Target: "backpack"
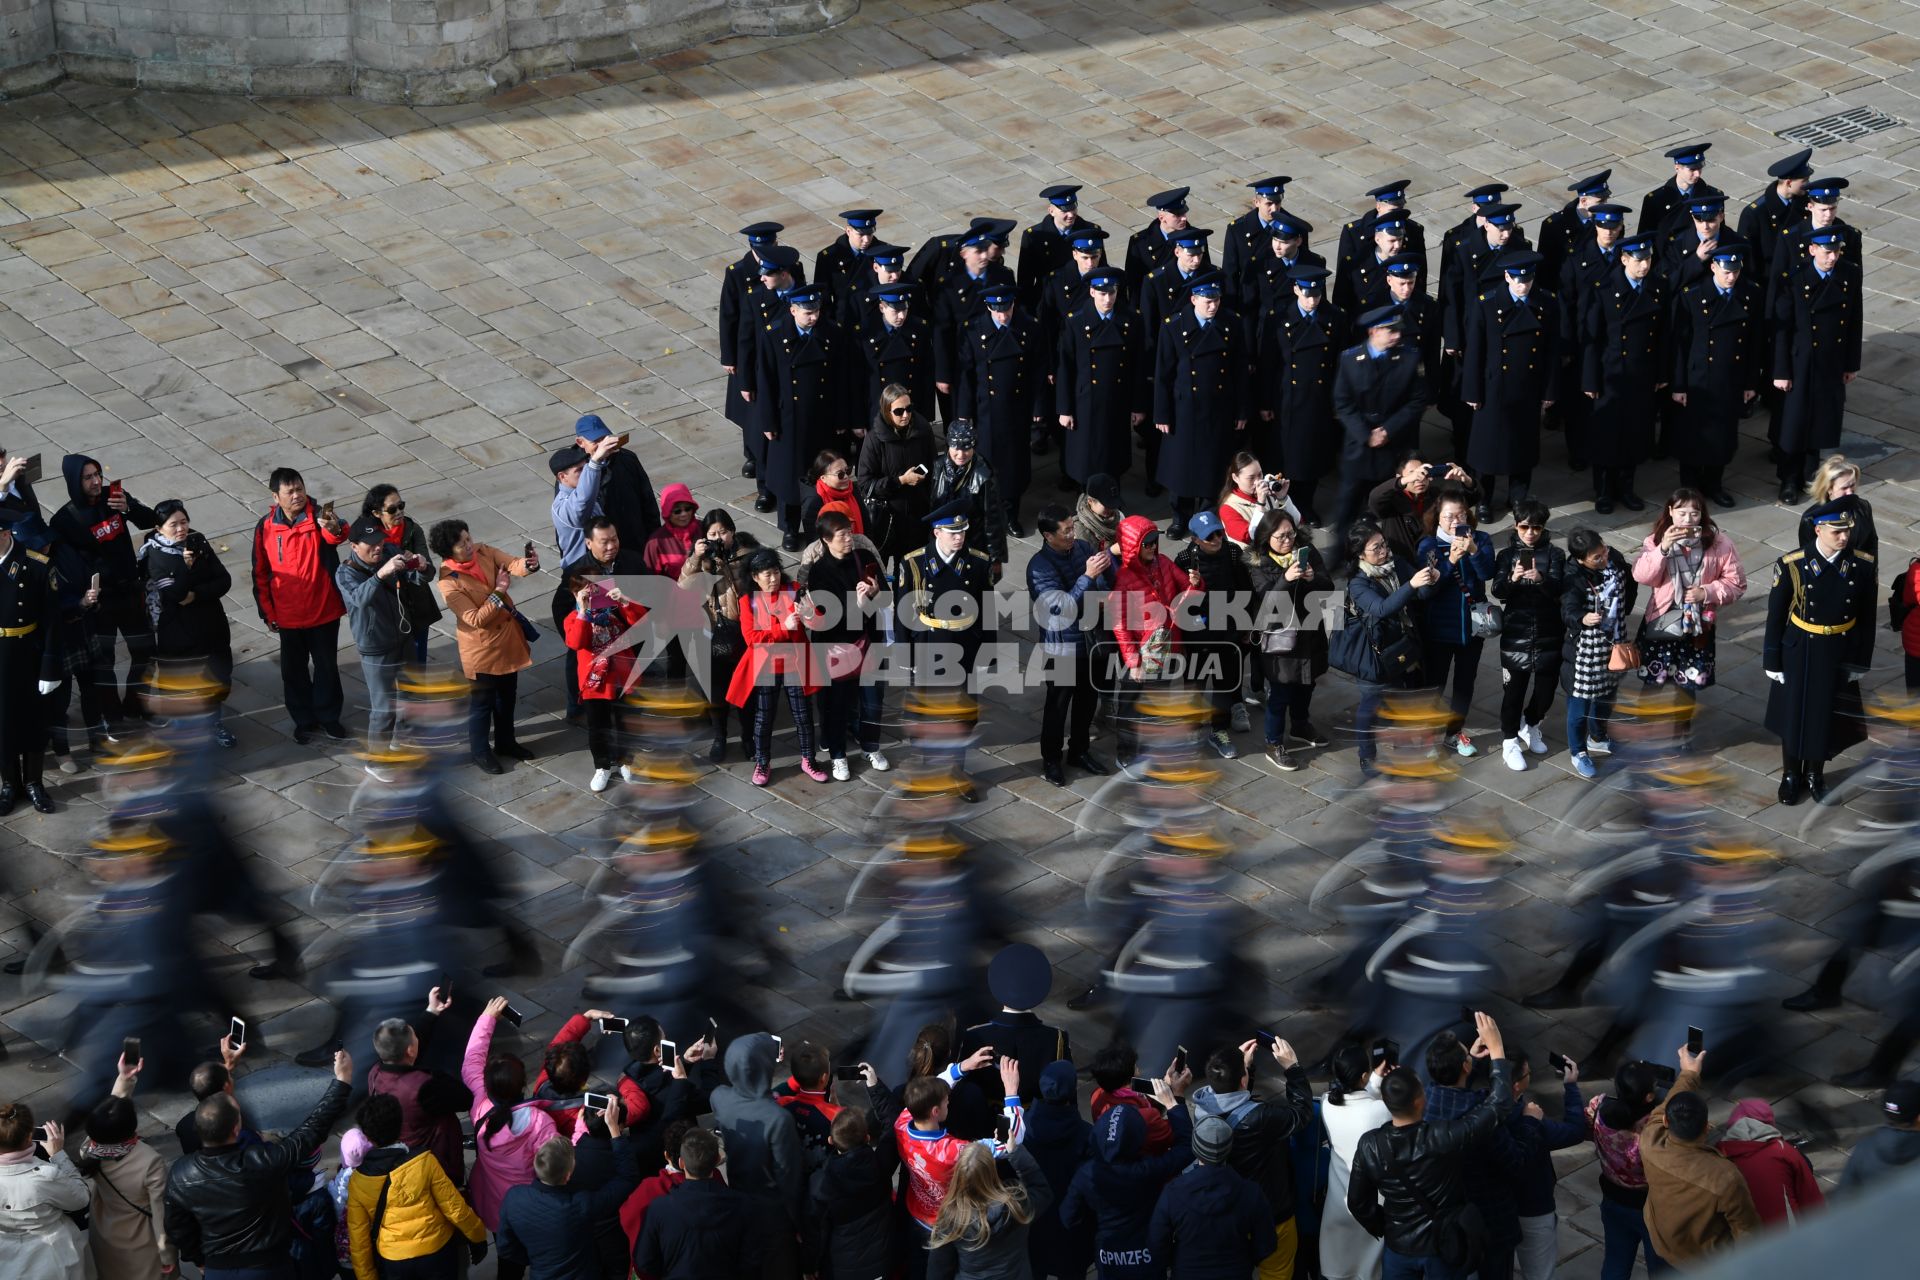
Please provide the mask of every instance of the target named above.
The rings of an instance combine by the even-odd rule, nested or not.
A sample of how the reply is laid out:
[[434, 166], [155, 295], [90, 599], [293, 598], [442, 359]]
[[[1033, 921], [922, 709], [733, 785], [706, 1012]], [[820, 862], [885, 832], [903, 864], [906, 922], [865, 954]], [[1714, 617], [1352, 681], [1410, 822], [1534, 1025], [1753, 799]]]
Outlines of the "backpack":
[[336, 1208], [329, 1179], [317, 1177], [311, 1190], [293, 1205], [290, 1252], [295, 1276], [300, 1280], [326, 1280], [339, 1274], [336, 1232], [341, 1220]]

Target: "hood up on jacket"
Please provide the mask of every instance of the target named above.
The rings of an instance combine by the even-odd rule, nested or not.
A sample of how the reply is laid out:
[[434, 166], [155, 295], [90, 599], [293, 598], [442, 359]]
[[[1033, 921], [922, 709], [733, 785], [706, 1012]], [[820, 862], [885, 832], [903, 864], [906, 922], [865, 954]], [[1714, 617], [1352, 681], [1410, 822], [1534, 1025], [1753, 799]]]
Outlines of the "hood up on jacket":
[[70, 501], [77, 508], [84, 510], [97, 506], [100, 500], [87, 495], [82, 484], [82, 472], [88, 464], [99, 466], [97, 460], [89, 456], [77, 454], [68, 454], [63, 457], [61, 465]]
[[1773, 1108], [1765, 1101], [1756, 1097], [1738, 1101], [1731, 1114], [1729, 1126], [1722, 1140], [1723, 1151], [1727, 1142], [1744, 1143], [1761, 1143], [1783, 1137], [1776, 1126]]
[[739, 1037], [730, 1043], [724, 1056], [724, 1065], [728, 1081], [737, 1092], [750, 1097], [770, 1097], [776, 1076], [778, 1047], [771, 1034], [762, 1032]]
[[1094, 1144], [1100, 1159], [1107, 1164], [1125, 1163], [1136, 1159], [1145, 1143], [1146, 1131], [1145, 1121], [1137, 1109], [1127, 1105], [1116, 1105], [1109, 1108], [1095, 1125]]
[[1122, 567], [1131, 570], [1138, 570], [1142, 568], [1140, 553], [1141, 545], [1150, 534], [1156, 534], [1158, 529], [1155, 523], [1145, 516], [1133, 515], [1121, 520], [1118, 530], [1118, 540], [1121, 550], [1120, 560]]

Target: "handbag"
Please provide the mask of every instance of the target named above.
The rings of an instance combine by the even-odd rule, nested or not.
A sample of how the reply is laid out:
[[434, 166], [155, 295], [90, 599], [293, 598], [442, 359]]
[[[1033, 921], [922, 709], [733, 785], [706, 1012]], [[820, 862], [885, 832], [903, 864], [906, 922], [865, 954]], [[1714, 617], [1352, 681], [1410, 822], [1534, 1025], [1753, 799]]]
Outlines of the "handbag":
[[1473, 638], [1482, 639], [1496, 637], [1502, 633], [1504, 620], [1501, 606], [1490, 602], [1483, 601], [1470, 603], [1470, 633]]
[[1641, 654], [1637, 645], [1631, 642], [1619, 641], [1612, 643], [1607, 666], [1609, 672], [1624, 672], [1638, 669], [1642, 664]]

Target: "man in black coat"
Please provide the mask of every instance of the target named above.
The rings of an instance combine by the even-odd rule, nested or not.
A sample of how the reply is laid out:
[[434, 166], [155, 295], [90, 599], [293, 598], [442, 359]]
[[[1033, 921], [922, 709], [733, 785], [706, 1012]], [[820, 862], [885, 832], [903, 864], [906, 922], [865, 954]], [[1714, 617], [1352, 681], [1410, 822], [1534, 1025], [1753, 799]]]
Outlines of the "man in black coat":
[[[622, 444], [606, 457], [607, 473], [600, 485], [601, 510], [614, 521], [625, 544], [637, 548], [644, 546], [647, 539], [662, 523], [658, 500], [647, 472], [636, 456]], [[574, 444], [591, 454], [598, 443], [613, 433], [597, 415], [587, 413], [576, 421]]]
[[1189, 311], [1188, 284], [1196, 274], [1214, 269], [1208, 254], [1207, 243], [1212, 234], [1211, 230], [1188, 225], [1171, 234], [1173, 249], [1171, 258], [1150, 271], [1139, 291], [1138, 304], [1148, 334], [1156, 336], [1167, 322]]
[[1805, 217], [1795, 225], [1783, 231], [1763, 286], [1770, 313], [1775, 295], [1793, 273], [1807, 258], [1807, 246], [1813, 233], [1830, 228], [1842, 233], [1842, 260], [1863, 265], [1860, 232], [1839, 217], [1837, 206], [1841, 191], [1850, 186], [1849, 179], [1838, 177], [1821, 177], [1810, 181], [1807, 187]]
[[1116, 268], [1102, 266], [1087, 276], [1088, 302], [1069, 317], [1058, 341], [1053, 389], [1055, 409], [1062, 432], [1061, 465], [1064, 479], [1077, 489], [1095, 474], [1121, 475], [1128, 469], [1132, 453], [1129, 428], [1142, 426], [1152, 402], [1147, 368], [1157, 349], [1145, 345], [1143, 323], [1135, 312], [1118, 308], [1124, 276]]
[[1561, 208], [1544, 218], [1536, 245], [1543, 258], [1542, 272], [1549, 281], [1558, 280], [1562, 268], [1583, 244], [1591, 240], [1595, 229], [1594, 210], [1612, 197], [1608, 182], [1612, 173], [1609, 169], [1572, 182], [1567, 189], [1574, 197]]
[[[987, 552], [968, 547], [972, 498], [960, 494], [927, 515], [932, 532], [928, 542], [901, 558], [899, 609], [903, 626], [912, 639], [914, 682], [917, 686], [956, 684], [971, 675], [978, 650], [990, 637], [984, 600], [992, 588], [997, 568]], [[965, 597], [976, 604], [971, 616], [957, 616], [941, 608]]]
[[1817, 801], [1827, 797], [1823, 763], [1860, 738], [1858, 680], [1870, 666], [1874, 644], [1877, 566], [1872, 556], [1849, 547], [1855, 517], [1850, 503], [1841, 499], [1819, 505], [1807, 514], [1814, 528], [1813, 541], [1782, 557], [1775, 565], [1763, 642], [1763, 669], [1770, 682], [1765, 725], [1782, 740], [1783, 771], [1778, 798], [1783, 805], [1798, 805], [1810, 792]]
[[1251, 320], [1277, 301], [1291, 296], [1291, 270], [1300, 265], [1325, 266], [1325, 257], [1307, 247], [1307, 238], [1313, 229], [1311, 223], [1281, 208], [1275, 211], [1268, 240], [1260, 253], [1249, 258], [1240, 277], [1228, 279], [1229, 288], [1235, 290], [1235, 312]]
[[[61, 462], [70, 500], [53, 515], [50, 526], [54, 539], [75, 551], [97, 589], [83, 616], [95, 665], [81, 699], [90, 737], [141, 714], [140, 698], [150, 665], [154, 639], [129, 527], [152, 529], [158, 523], [152, 509], [131, 496], [119, 482], [106, 483], [101, 463], [89, 456], [68, 453]], [[113, 654], [116, 637], [124, 637], [130, 662], [124, 692], [115, 677]]]
[[953, 406], [953, 395], [959, 376], [960, 346], [971, 323], [985, 314], [984, 290], [990, 285], [1002, 284], [1018, 289], [1014, 274], [1004, 266], [989, 260], [993, 239], [990, 229], [982, 229], [965, 238], [958, 251], [962, 269], [949, 277], [943, 289], [934, 296], [934, 373], [936, 388], [941, 398], [943, 422], [950, 422], [962, 415]]
[[1253, 401], [1251, 371], [1255, 347], [1243, 321], [1221, 309], [1224, 279], [1216, 272], [1206, 272], [1190, 281], [1191, 310], [1163, 328], [1158, 338], [1154, 382], [1153, 427], [1165, 440], [1155, 476], [1159, 484], [1174, 494], [1175, 519], [1167, 534], [1169, 540], [1184, 540], [1191, 513], [1216, 495], [1235, 452], [1244, 446]]
[[773, 332], [788, 315], [790, 295], [797, 286], [796, 277], [802, 274], [798, 249], [775, 245], [764, 251], [759, 263], [759, 275], [749, 278], [742, 286], [734, 351], [744, 371], [729, 382], [730, 398], [726, 414], [742, 428], [743, 451], [750, 465], [742, 470], [756, 481], [756, 511], [770, 512], [775, 504], [758, 478], [765, 461], [766, 442], [753, 407], [753, 380], [757, 349], [762, 336]]
[[851, 354], [836, 325], [821, 316], [822, 295], [817, 286], [802, 286], [789, 295], [789, 315], [757, 346], [753, 397], [760, 414], [760, 427], [766, 442], [766, 465], [759, 479], [779, 506], [784, 549], [797, 552], [802, 544], [800, 509], [806, 472], [816, 454], [845, 429], [848, 421], [846, 361]]
[[817, 253], [813, 281], [825, 291], [826, 306], [836, 315], [843, 299], [854, 290], [863, 286], [866, 256], [877, 239], [876, 230], [877, 220], [883, 211], [879, 209], [857, 209], [840, 213], [846, 229], [833, 243]]
[[[777, 245], [782, 223], [768, 221], [751, 224], [739, 232], [747, 238], [749, 251], [725, 269], [721, 290], [718, 326], [722, 366], [729, 377], [724, 402], [727, 419], [747, 429], [752, 426], [756, 416], [740, 393], [751, 388], [752, 351], [742, 351], [738, 344], [746, 293], [759, 282], [766, 253]], [[740, 474], [752, 478], [755, 474], [757, 453], [748, 451]], [[797, 283], [804, 283], [804, 272], [798, 268], [798, 252], [792, 251]]]
[[955, 400], [957, 418], [972, 421], [981, 452], [998, 481], [998, 491], [1006, 510], [1007, 528], [1014, 537], [1025, 536], [1018, 517], [1019, 505], [1031, 479], [1032, 439], [1044, 426], [1052, 362], [1042, 343], [1038, 321], [1017, 308], [1015, 287], [1009, 283], [997, 283], [982, 291], [986, 314], [972, 322], [962, 340]]
[[1741, 410], [1758, 395], [1769, 368], [1764, 339], [1764, 309], [1759, 286], [1743, 274], [1744, 250], [1731, 248], [1717, 251], [1711, 265], [1711, 278], [1688, 289], [1674, 301], [1669, 344], [1673, 360], [1668, 396], [1682, 410], [1671, 437], [1672, 451], [1679, 465], [1681, 483], [1714, 497], [1724, 506], [1732, 505], [1723, 480], [1724, 469], [1735, 454]]
[[631, 1260], [636, 1273], [659, 1280], [716, 1280], [758, 1274], [764, 1242], [756, 1228], [757, 1211], [754, 1202], [716, 1176], [724, 1158], [718, 1137], [697, 1127], [684, 1137], [678, 1156], [686, 1181], [650, 1204]]
[[1747, 249], [1746, 260], [1753, 266], [1753, 254], [1744, 237], [1725, 225], [1725, 197], [1718, 194], [1697, 196], [1686, 205], [1686, 218], [1671, 225], [1669, 231], [1655, 242], [1670, 289], [1676, 296], [1709, 277], [1712, 254], [1720, 247], [1738, 247]]
[[1372, 227], [1372, 243], [1353, 258], [1342, 259], [1331, 300], [1345, 314], [1351, 316], [1385, 303], [1385, 262], [1405, 250], [1410, 219], [1404, 210], [1395, 209], [1375, 216]]
[[1476, 413], [1465, 464], [1475, 474], [1481, 490], [1479, 512], [1483, 524], [1491, 515], [1494, 476], [1509, 478], [1509, 502], [1516, 502], [1530, 495], [1532, 472], [1539, 459], [1541, 415], [1556, 400], [1558, 348], [1561, 324], [1557, 301], [1550, 291], [1534, 287], [1539, 255], [1529, 250], [1504, 252], [1496, 261], [1500, 279], [1482, 289], [1468, 308], [1462, 398]]
[[1797, 503], [1820, 450], [1838, 447], [1847, 385], [1853, 381], [1862, 363], [1862, 279], [1860, 266], [1842, 258], [1843, 235], [1830, 227], [1809, 236], [1806, 260], [1789, 276], [1773, 302], [1772, 386], [1784, 395], [1775, 443], [1781, 456], [1777, 468], [1782, 502]]
[[[1056, 357], [1071, 318], [1089, 302], [1089, 279], [1093, 272], [1107, 265], [1104, 244], [1107, 234], [1099, 228], [1084, 224], [1072, 234], [1070, 258], [1043, 283], [1035, 316], [1040, 325], [1043, 348], [1051, 360]], [[1060, 428], [1050, 423], [1044, 434], [1035, 436], [1034, 449], [1036, 454], [1044, 452], [1047, 445], [1062, 434]], [[1063, 468], [1061, 488], [1072, 487]], [[1124, 276], [1116, 272], [1116, 278], [1124, 280]]]
[[1055, 274], [1067, 265], [1074, 241], [1090, 230], [1099, 230], [1078, 215], [1078, 184], [1055, 184], [1042, 189], [1039, 196], [1048, 201], [1047, 215], [1022, 231], [1016, 267], [1020, 302], [1031, 312], [1039, 312], [1042, 291]]
[[1635, 229], [1637, 233], [1655, 235], [1657, 245], [1665, 235], [1685, 220], [1687, 200], [1703, 195], [1725, 195], [1702, 179], [1705, 154], [1712, 146], [1712, 142], [1698, 142], [1677, 147], [1664, 154], [1674, 163], [1674, 174], [1643, 198], [1639, 219]]
[[1436, 403], [1440, 400], [1439, 373], [1442, 361], [1443, 317], [1437, 302], [1425, 289], [1426, 272], [1416, 255], [1402, 252], [1386, 263], [1386, 305], [1399, 307], [1400, 345], [1419, 355], [1422, 363], [1427, 403]]
[[875, 286], [909, 284], [904, 270], [905, 248], [876, 240], [863, 256], [861, 269], [855, 273], [851, 285], [841, 296], [833, 317], [845, 333], [858, 334], [877, 318], [878, 306], [871, 293]]
[[[1154, 1206], [1148, 1227], [1152, 1262], [1174, 1277], [1227, 1280], [1248, 1276], [1277, 1250], [1277, 1238], [1270, 1211], [1258, 1187], [1229, 1165], [1237, 1141], [1231, 1125], [1219, 1116], [1208, 1116], [1193, 1126], [1192, 1147], [1195, 1160], [1168, 1183]], [[1289, 1273], [1295, 1259], [1285, 1259]]]
[[1755, 248], [1755, 267], [1770, 276], [1778, 264], [1777, 252], [1786, 233], [1805, 219], [1808, 204], [1807, 192], [1812, 173], [1810, 162], [1813, 149], [1807, 148], [1772, 164], [1767, 171], [1772, 181], [1762, 193], [1740, 211], [1738, 229], [1742, 237]]
[[1335, 366], [1347, 336], [1347, 314], [1324, 298], [1327, 273], [1325, 267], [1303, 266], [1294, 268], [1292, 296], [1260, 316], [1254, 393], [1261, 425], [1255, 433], [1253, 450], [1265, 464], [1289, 476], [1289, 495], [1308, 523], [1320, 523], [1314, 501], [1320, 474], [1333, 460], [1339, 434], [1332, 403]]
[[1189, 188], [1183, 187], [1157, 193], [1146, 201], [1147, 206], [1156, 211], [1156, 221], [1130, 236], [1125, 263], [1130, 296], [1138, 298], [1147, 275], [1156, 267], [1170, 260], [1173, 255], [1172, 235], [1187, 226]]
[[1344, 272], [1350, 262], [1364, 258], [1372, 247], [1374, 227], [1379, 220], [1396, 214], [1406, 219], [1402, 249], [1425, 255], [1426, 245], [1422, 224], [1405, 215], [1406, 192], [1411, 180], [1395, 180], [1367, 192], [1374, 200], [1374, 208], [1360, 218], [1343, 225], [1336, 253], [1337, 270]]
[[1352, 522], [1360, 512], [1370, 490], [1394, 474], [1396, 460], [1417, 448], [1420, 420], [1427, 402], [1428, 382], [1419, 350], [1403, 342], [1403, 309], [1391, 303], [1361, 315], [1355, 327], [1366, 339], [1341, 353], [1333, 385], [1332, 407], [1342, 432], [1341, 487], [1335, 518], [1336, 547], [1343, 547]]
[[[501, 1201], [495, 1237], [501, 1263], [516, 1264], [544, 1280], [601, 1280], [598, 1227], [606, 1218], [617, 1218], [618, 1208], [639, 1184], [637, 1156], [632, 1146], [623, 1140], [625, 1126], [622, 1105], [614, 1098], [601, 1115], [612, 1144], [614, 1169], [611, 1179], [590, 1190], [572, 1185], [577, 1161], [571, 1139], [557, 1136], [548, 1140], [534, 1155], [534, 1181], [510, 1188]], [[648, 1208], [649, 1224], [668, 1197], [663, 1197]], [[649, 1274], [663, 1277], [675, 1273], [650, 1269]]]
[[[1603, 202], [1584, 211], [1583, 234], [1550, 281], [1557, 281], [1563, 325], [1561, 340], [1562, 385], [1570, 388], [1580, 379], [1580, 363], [1586, 339], [1582, 324], [1588, 295], [1608, 279], [1618, 263], [1618, 248], [1630, 210], [1625, 206]], [[1587, 397], [1568, 394], [1560, 403], [1558, 417], [1566, 434], [1569, 468], [1576, 471], [1586, 468], [1589, 406]]]
[[[1444, 233], [1439, 261], [1434, 265], [1435, 299], [1438, 315], [1438, 330], [1443, 336], [1434, 357], [1428, 360], [1428, 372], [1434, 388], [1434, 401], [1451, 424], [1453, 452], [1462, 454], [1473, 417], [1458, 397], [1460, 377], [1459, 350], [1455, 343], [1444, 341], [1449, 317], [1454, 315], [1458, 306], [1455, 260], [1465, 245], [1486, 242], [1485, 210], [1501, 203], [1501, 195], [1510, 189], [1507, 183], [1490, 183], [1470, 190], [1467, 194], [1474, 211]], [[1457, 341], [1462, 331], [1453, 330]]]
[[912, 313], [914, 286], [903, 281], [873, 286], [867, 293], [874, 307], [856, 337], [857, 348], [864, 361], [866, 375], [862, 389], [865, 395], [850, 407], [860, 415], [853, 429], [860, 435], [870, 429], [879, 410], [881, 391], [889, 385], [905, 386], [919, 404], [933, 404], [933, 334], [928, 320]]
[[[1042, 1072], [1052, 1061], [1072, 1061], [1071, 1041], [1064, 1030], [1048, 1025], [1034, 1012], [1046, 999], [1053, 983], [1053, 970], [1044, 952], [1032, 944], [1015, 942], [1003, 947], [990, 962], [987, 975], [989, 992], [1002, 1009], [986, 1021], [964, 1029], [955, 1059], [964, 1062], [983, 1046], [992, 1047], [997, 1058], [1011, 1059], [1019, 1064], [1018, 1096], [1024, 1106], [1032, 1106], [1039, 1093]], [[981, 1089], [987, 1114], [998, 1110], [1003, 1098], [1001, 1081], [996, 1067], [991, 1064], [963, 1077], [956, 1087]]]
[[1233, 294], [1236, 307], [1245, 313], [1246, 309], [1240, 290], [1253, 265], [1269, 253], [1269, 245], [1275, 233], [1275, 222], [1281, 212], [1286, 185], [1292, 181], [1291, 177], [1282, 175], [1260, 179], [1246, 184], [1254, 192], [1253, 207], [1229, 223], [1220, 255], [1220, 268]]
[[1666, 284], [1651, 271], [1651, 237], [1637, 236], [1622, 242], [1619, 265], [1601, 283], [1584, 290], [1579, 375], [1582, 394], [1567, 399], [1591, 408], [1581, 415], [1588, 433], [1582, 454], [1592, 460], [1596, 512], [1610, 514], [1616, 502], [1637, 513], [1646, 506], [1634, 489], [1634, 470], [1650, 453], [1654, 427], [1670, 373], [1671, 359], [1667, 345], [1670, 305]]
[[23, 794], [40, 813], [51, 813], [55, 808], [42, 783], [46, 729], [42, 715], [43, 692], [56, 686], [60, 677], [60, 655], [48, 644], [55, 607], [50, 560], [45, 553], [30, 549], [14, 537], [13, 524], [26, 522], [25, 512], [11, 508], [0, 526], [0, 816], [10, 813]]

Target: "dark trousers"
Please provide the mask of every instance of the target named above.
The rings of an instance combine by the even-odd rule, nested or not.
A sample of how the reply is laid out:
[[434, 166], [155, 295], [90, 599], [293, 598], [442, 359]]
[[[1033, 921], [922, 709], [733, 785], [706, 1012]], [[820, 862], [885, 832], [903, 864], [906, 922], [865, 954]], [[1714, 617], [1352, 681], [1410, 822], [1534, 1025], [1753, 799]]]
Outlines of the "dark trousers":
[[1058, 765], [1066, 755], [1077, 757], [1089, 751], [1091, 726], [1099, 697], [1093, 683], [1089, 648], [1083, 644], [1070, 655], [1047, 655], [1056, 673], [1046, 686], [1040, 741], [1043, 761]]
[[1905, 687], [1908, 693], [1920, 693], [1920, 658], [1913, 655], [1904, 655], [1904, 667]]
[[1296, 731], [1310, 720], [1310, 708], [1315, 686], [1311, 684], [1284, 684], [1270, 681], [1267, 686], [1267, 697], [1264, 726], [1266, 743], [1271, 747], [1284, 744], [1286, 727], [1290, 720]]
[[1367, 496], [1378, 481], [1373, 479], [1359, 463], [1349, 462], [1341, 478], [1333, 526], [1337, 533], [1329, 558], [1339, 562], [1346, 560], [1346, 540], [1353, 523], [1364, 510]]
[[758, 687], [753, 691], [754, 711], [754, 760], [764, 766], [770, 759], [774, 720], [783, 694], [795, 724], [798, 752], [803, 760], [811, 760], [814, 750], [813, 722], [809, 700], [800, 685], [786, 683], [786, 676], [774, 677], [775, 683]]
[[1618, 499], [1634, 491], [1636, 467], [1597, 467], [1592, 468], [1595, 498], [1611, 497]]
[[595, 769], [611, 769], [619, 763], [618, 737], [621, 727], [617, 700], [610, 698], [594, 698], [581, 701], [586, 724], [589, 752]]
[[1710, 497], [1722, 490], [1724, 467], [1697, 466], [1682, 464], [1679, 468], [1679, 479], [1681, 486], [1693, 488]]
[[1453, 676], [1453, 688], [1448, 698], [1450, 714], [1447, 730], [1449, 736], [1461, 733], [1474, 693], [1485, 640], [1477, 637], [1462, 644], [1432, 642], [1427, 646], [1425, 657], [1429, 686], [1445, 695], [1450, 668]]
[[818, 695], [822, 712], [824, 745], [831, 759], [840, 760], [846, 757], [850, 739], [864, 752], [874, 752], [880, 749], [879, 728], [884, 692], [880, 684], [865, 680], [857, 673], [834, 681]]
[[344, 695], [338, 671], [339, 624], [337, 620], [308, 628], [281, 628], [279, 637], [283, 698], [287, 710], [297, 728], [310, 728], [339, 721], [344, 710]]
[[1357, 700], [1354, 715], [1358, 758], [1363, 767], [1370, 765], [1378, 757], [1378, 746], [1374, 732], [1385, 694], [1391, 686], [1383, 683], [1356, 680]]
[[566, 701], [566, 717], [571, 718], [579, 717], [582, 710], [582, 701], [579, 694], [577, 663], [577, 650], [569, 647], [565, 650], [563, 662], [563, 682]]
[[1544, 718], [1554, 701], [1562, 659], [1557, 655], [1535, 657], [1532, 669], [1519, 669], [1502, 666], [1501, 729], [1503, 740], [1518, 737], [1523, 723], [1538, 726], [1544, 723]]
[[442, 1248], [431, 1254], [411, 1259], [395, 1260], [382, 1257], [378, 1258], [378, 1270], [381, 1280], [455, 1280], [459, 1273], [459, 1252], [465, 1248], [466, 1239], [457, 1232]]
[[724, 659], [716, 655], [711, 658], [711, 697], [709, 718], [716, 742], [723, 743], [727, 740], [730, 717], [737, 717], [740, 727], [740, 735], [743, 748], [750, 751], [753, 726], [753, 702], [750, 698], [746, 706], [737, 708], [727, 701], [727, 692], [740, 659], [737, 653], [731, 659]]
[[[98, 656], [92, 672], [100, 715], [108, 722], [136, 718], [141, 712], [141, 698], [145, 690], [153, 653], [154, 639], [142, 596], [136, 590], [113, 596], [103, 594], [97, 607], [86, 612], [86, 626], [96, 641], [92, 651]], [[114, 645], [116, 637], [124, 637], [130, 662], [123, 692], [114, 673]]]
[[1805, 451], [1789, 453], [1782, 449], [1776, 467], [1776, 475], [1783, 484], [1792, 483], [1803, 487], [1809, 482], [1817, 457], [1817, 451]]
[[468, 735], [470, 751], [477, 756], [495, 748], [506, 748], [516, 745], [514, 722], [518, 672], [501, 675], [480, 674], [473, 677], [468, 710]]

